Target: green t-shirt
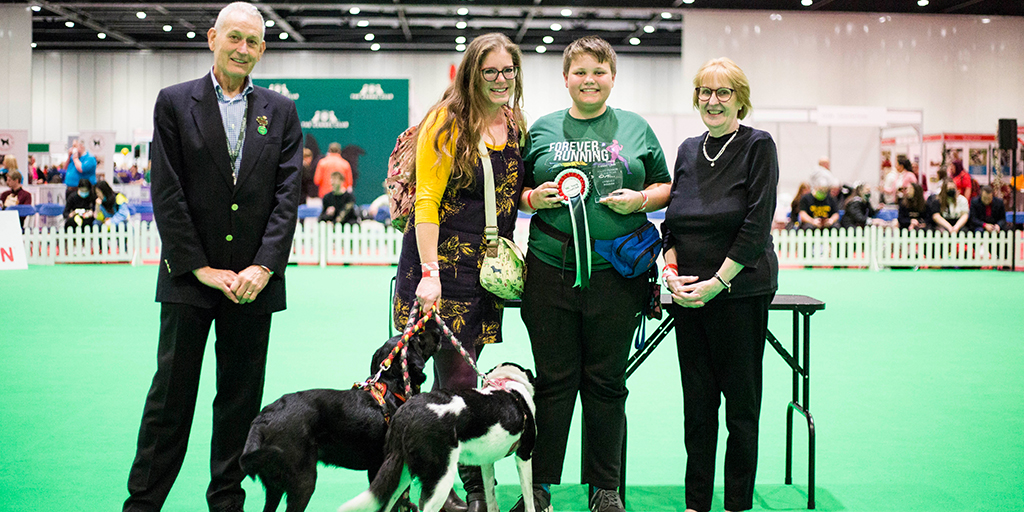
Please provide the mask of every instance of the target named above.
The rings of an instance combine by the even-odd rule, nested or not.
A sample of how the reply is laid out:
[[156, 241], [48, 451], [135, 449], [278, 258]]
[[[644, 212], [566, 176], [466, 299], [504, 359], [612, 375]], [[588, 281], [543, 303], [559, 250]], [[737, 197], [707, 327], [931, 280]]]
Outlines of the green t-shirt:
[[[653, 184], [670, 182], [670, 176], [662, 149], [652, 129], [640, 115], [609, 107], [597, 118], [583, 120], [573, 118], [566, 109], [545, 116], [537, 120], [530, 129], [523, 160], [527, 171], [525, 186], [533, 188], [547, 181], [554, 181], [556, 176], [566, 169], [576, 168], [586, 175], [591, 186], [585, 204], [591, 238], [596, 239], [613, 239], [634, 231], [647, 221], [645, 213], [621, 215], [596, 201], [616, 187], [641, 190]], [[544, 263], [569, 270], [575, 269], [575, 256], [571, 247], [563, 253], [562, 242], [544, 234], [534, 225], [530, 229], [529, 248]], [[571, 237], [572, 227], [568, 207], [538, 210], [542, 220]], [[610, 268], [610, 264], [591, 250], [592, 269]], [[622, 185], [615, 186], [620, 175]]]

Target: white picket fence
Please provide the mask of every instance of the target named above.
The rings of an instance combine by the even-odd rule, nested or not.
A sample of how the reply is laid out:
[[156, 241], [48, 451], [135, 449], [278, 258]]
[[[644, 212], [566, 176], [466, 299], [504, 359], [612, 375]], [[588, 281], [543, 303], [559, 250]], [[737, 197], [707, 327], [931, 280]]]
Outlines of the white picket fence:
[[[954, 236], [934, 231], [905, 231], [871, 226], [867, 228], [840, 229], [820, 231], [802, 230], [775, 230], [773, 236], [780, 266], [866, 267], [876, 270], [887, 267], [920, 267], [1005, 268], [1015, 264], [1017, 269], [1024, 269], [1024, 231], [998, 233], [961, 233]], [[30, 264], [52, 265], [58, 263], [107, 263], [154, 264], [160, 262], [160, 239], [155, 222], [133, 221], [110, 230], [91, 226], [65, 231], [61, 228], [27, 228], [24, 235], [27, 259]], [[329, 264], [396, 264], [401, 250], [402, 232], [375, 222], [353, 225], [308, 222], [298, 224], [293, 241], [289, 263], [325, 266]], [[514, 238], [522, 247], [526, 244], [528, 220], [519, 219]]]

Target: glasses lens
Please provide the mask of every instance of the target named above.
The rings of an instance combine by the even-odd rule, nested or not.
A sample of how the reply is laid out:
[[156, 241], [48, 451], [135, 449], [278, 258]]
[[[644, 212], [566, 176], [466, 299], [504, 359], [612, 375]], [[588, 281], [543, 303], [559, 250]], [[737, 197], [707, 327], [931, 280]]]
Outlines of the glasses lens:
[[732, 91], [727, 88], [720, 88], [716, 90], [716, 95], [720, 101], [728, 101], [731, 97]]
[[705, 101], [710, 99], [712, 92], [710, 88], [702, 87], [697, 88], [698, 94], [698, 98]]
[[513, 67], [509, 67], [502, 70], [502, 74], [506, 80], [510, 80], [514, 79], [517, 74], [517, 68]]
[[491, 68], [487, 68], [482, 71], [483, 77], [486, 81], [490, 82], [495, 81], [499, 72], [497, 69]]

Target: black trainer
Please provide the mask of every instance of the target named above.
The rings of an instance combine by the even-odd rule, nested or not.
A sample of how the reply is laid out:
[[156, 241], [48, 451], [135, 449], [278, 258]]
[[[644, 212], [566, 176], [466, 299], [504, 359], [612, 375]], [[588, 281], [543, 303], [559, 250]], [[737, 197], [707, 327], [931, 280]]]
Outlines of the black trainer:
[[591, 512], [625, 512], [624, 506], [617, 491], [604, 489], [598, 489], [591, 497], [589, 503], [589, 508]]
[[[539, 486], [534, 486], [533, 488], [535, 509], [536, 512], [554, 512], [551, 503], [550, 493]], [[509, 512], [525, 512], [525, 506], [522, 495], [517, 502]]]

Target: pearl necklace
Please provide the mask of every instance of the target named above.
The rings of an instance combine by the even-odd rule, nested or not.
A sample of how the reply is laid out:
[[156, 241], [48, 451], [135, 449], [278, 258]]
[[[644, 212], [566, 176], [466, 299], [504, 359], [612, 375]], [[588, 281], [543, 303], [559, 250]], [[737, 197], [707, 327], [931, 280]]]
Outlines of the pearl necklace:
[[703, 143], [702, 147], [705, 158], [711, 163], [711, 167], [715, 167], [715, 162], [721, 157], [724, 152], [726, 148], [732, 141], [736, 136], [739, 130], [737, 129], [732, 135], [714, 158], [711, 158], [708, 154], [706, 150], [706, 144], [711, 132], [708, 132]]

